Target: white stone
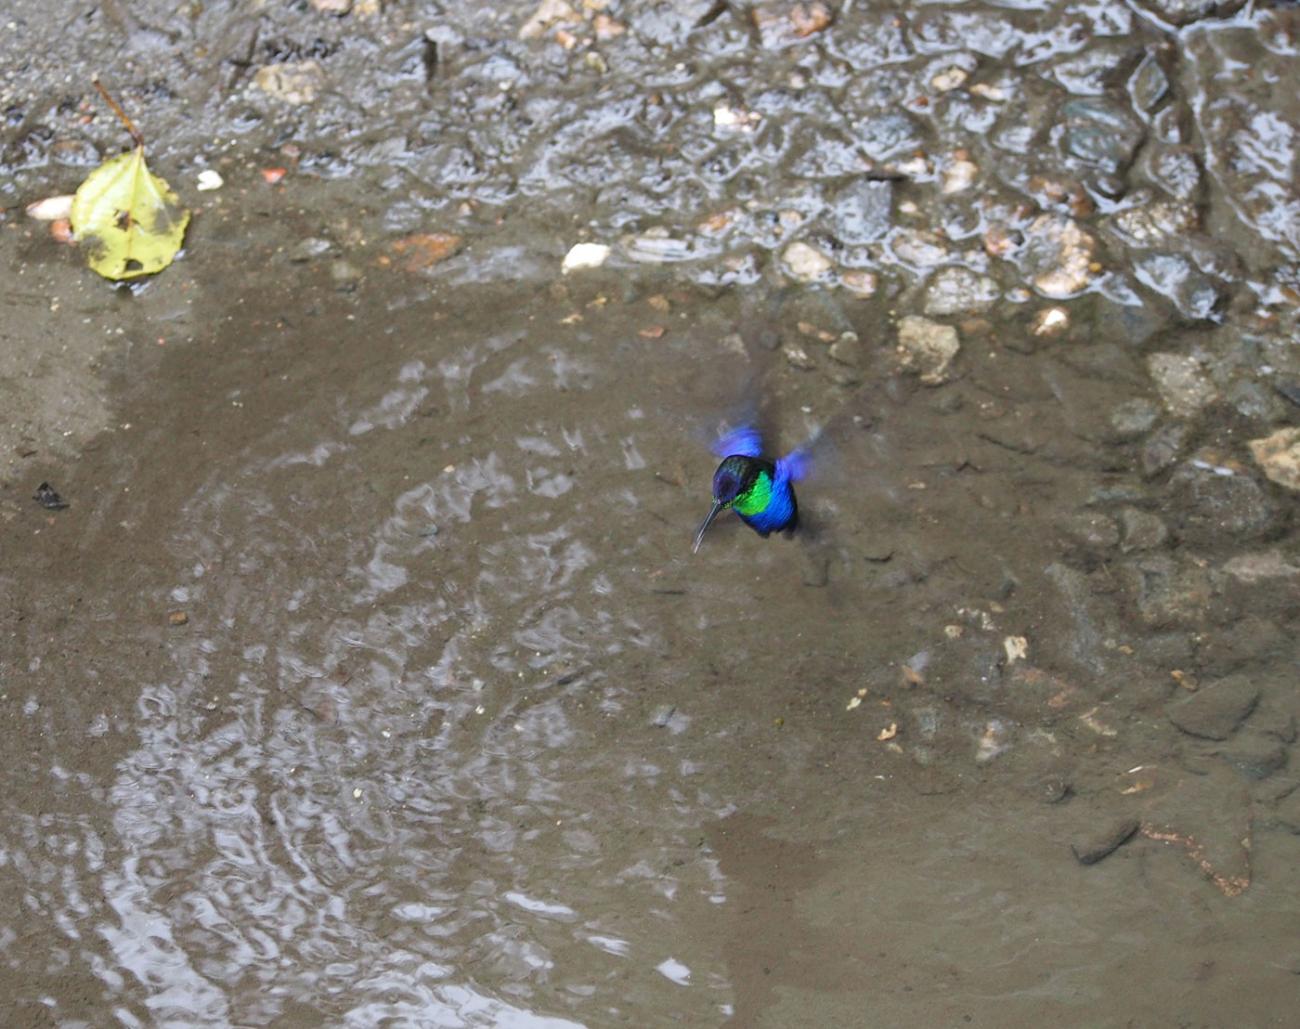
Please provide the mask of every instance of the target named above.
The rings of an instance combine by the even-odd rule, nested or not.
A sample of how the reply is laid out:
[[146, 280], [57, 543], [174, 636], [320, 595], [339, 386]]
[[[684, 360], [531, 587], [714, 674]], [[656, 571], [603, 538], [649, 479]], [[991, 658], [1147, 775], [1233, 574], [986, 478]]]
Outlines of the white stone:
[[1058, 335], [1069, 327], [1069, 318], [1067, 312], [1061, 307], [1050, 307], [1040, 310], [1035, 316], [1031, 330], [1034, 336], [1047, 337]]
[[1167, 410], [1177, 417], [1190, 418], [1218, 397], [1218, 391], [1206, 375], [1202, 365], [1195, 357], [1172, 353], [1158, 353], [1148, 356], [1148, 368]]
[[964, 313], [988, 311], [1000, 294], [1000, 289], [994, 280], [963, 267], [947, 267], [937, 272], [927, 287], [924, 309], [928, 316], [947, 316]]
[[607, 245], [595, 243], [581, 243], [573, 245], [564, 258], [562, 264], [562, 273], [567, 274], [572, 271], [600, 267], [605, 263], [609, 256], [611, 248]]
[[949, 164], [943, 171], [941, 182], [941, 192], [945, 194], [952, 194], [966, 190], [974, 183], [978, 173], [978, 166], [969, 160], [959, 159]]
[[49, 197], [29, 204], [25, 209], [27, 216], [40, 221], [51, 221], [70, 218], [74, 196], [71, 194]]
[[1281, 428], [1269, 436], [1249, 442], [1251, 453], [1268, 478], [1291, 490], [1300, 491], [1300, 427]]
[[831, 261], [819, 251], [805, 242], [794, 242], [787, 247], [782, 255], [782, 261], [786, 269], [792, 277], [801, 282], [812, 282], [827, 276], [832, 266]]
[[317, 60], [308, 59], [300, 62], [286, 62], [263, 66], [254, 73], [254, 84], [269, 95], [291, 105], [305, 105], [314, 102], [325, 79], [324, 70]]
[[948, 92], [961, 86], [968, 80], [969, 74], [966, 70], [959, 67], [954, 66], [941, 71], [931, 79], [931, 87], [938, 92]]
[[919, 370], [921, 382], [935, 386], [945, 381], [952, 361], [960, 349], [958, 333], [955, 328], [917, 316], [908, 316], [899, 321], [898, 352], [903, 367]]
[[1065, 299], [1083, 290], [1093, 278], [1092, 262], [1095, 245], [1093, 237], [1079, 227], [1073, 220], [1058, 214], [1042, 214], [1030, 225], [1026, 233], [1026, 245], [1029, 262], [1036, 272], [1032, 283], [1041, 294], [1054, 299]]

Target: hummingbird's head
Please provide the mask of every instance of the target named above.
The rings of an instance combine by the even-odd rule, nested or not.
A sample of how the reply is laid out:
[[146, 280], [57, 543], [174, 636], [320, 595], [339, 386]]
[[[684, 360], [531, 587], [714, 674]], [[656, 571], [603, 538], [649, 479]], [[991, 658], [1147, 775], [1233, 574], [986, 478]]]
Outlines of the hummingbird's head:
[[693, 551], [697, 551], [708, 528], [719, 513], [729, 508], [735, 508], [743, 514], [751, 514], [765, 505], [770, 494], [771, 479], [765, 472], [765, 462], [760, 459], [742, 455], [730, 455], [722, 461], [715, 472], [712, 486], [713, 506], [698, 530], [694, 542]]
[[725, 458], [719, 465], [713, 477], [712, 492], [714, 502], [724, 508], [729, 508], [752, 489], [761, 469], [761, 463], [753, 458], [741, 455], [733, 455]]

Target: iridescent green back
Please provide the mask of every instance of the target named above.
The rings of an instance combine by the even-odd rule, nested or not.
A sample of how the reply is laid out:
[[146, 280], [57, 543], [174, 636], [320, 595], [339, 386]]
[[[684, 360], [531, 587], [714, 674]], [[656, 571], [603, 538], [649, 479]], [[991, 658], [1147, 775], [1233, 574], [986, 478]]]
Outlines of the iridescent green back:
[[745, 492], [737, 496], [732, 506], [739, 514], [749, 516], [757, 515], [766, 509], [771, 500], [773, 483], [772, 476], [764, 470], [758, 473], [749, 487]]

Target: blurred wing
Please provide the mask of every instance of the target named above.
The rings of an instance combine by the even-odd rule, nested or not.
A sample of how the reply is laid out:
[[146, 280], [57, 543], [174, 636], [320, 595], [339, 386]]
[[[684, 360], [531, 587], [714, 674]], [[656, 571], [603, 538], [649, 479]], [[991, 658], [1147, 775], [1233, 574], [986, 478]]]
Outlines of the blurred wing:
[[716, 456], [724, 457], [739, 455], [758, 458], [762, 456], [762, 436], [757, 428], [747, 425], [742, 425], [721, 435], [711, 447]]
[[823, 425], [801, 446], [776, 461], [777, 472], [778, 476], [785, 476], [792, 482], [798, 482], [811, 476], [816, 468], [820, 468], [832, 449], [830, 436], [827, 431], [830, 425]]
[[778, 479], [783, 477], [792, 482], [797, 482], [809, 476], [813, 469], [813, 452], [810, 440], [810, 444], [801, 447], [776, 461], [776, 474]]

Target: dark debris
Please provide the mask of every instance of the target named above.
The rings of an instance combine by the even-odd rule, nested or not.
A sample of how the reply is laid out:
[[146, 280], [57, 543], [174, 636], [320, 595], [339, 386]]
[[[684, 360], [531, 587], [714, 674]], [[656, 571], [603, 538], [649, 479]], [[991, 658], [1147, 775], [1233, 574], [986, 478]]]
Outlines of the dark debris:
[[65, 501], [57, 491], [47, 482], [41, 482], [32, 498], [44, 508], [51, 510], [61, 510], [69, 507], [69, 502]]

